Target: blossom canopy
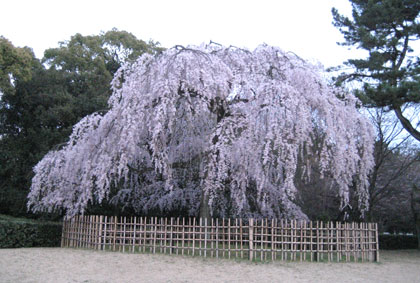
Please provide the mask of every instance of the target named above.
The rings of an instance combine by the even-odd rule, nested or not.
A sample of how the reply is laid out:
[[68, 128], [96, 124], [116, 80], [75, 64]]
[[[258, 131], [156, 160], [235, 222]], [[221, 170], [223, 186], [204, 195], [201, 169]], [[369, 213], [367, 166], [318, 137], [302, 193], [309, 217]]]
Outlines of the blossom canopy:
[[301, 218], [306, 217], [294, 200], [297, 193], [295, 178], [309, 179], [314, 168], [333, 180], [333, 185], [342, 201], [341, 208], [348, 204], [350, 188], [354, 189], [359, 198], [359, 206], [363, 210], [367, 197], [368, 175], [373, 165], [373, 149], [374, 133], [369, 121], [357, 111], [357, 98], [328, 84], [318, 68], [291, 54], [274, 47], [263, 45], [252, 51], [211, 44], [197, 47], [174, 47], [156, 56], [145, 54], [133, 64], [121, 67], [112, 82], [113, 93], [109, 100], [109, 110], [105, 114], [95, 113], [84, 118], [75, 126], [67, 144], [59, 150], [51, 150], [35, 167], [28, 205], [33, 211], [63, 209], [68, 216], [84, 212], [89, 203], [100, 203], [106, 199], [134, 208], [138, 213], [154, 210], [166, 211], [185, 210], [190, 215], [197, 215], [201, 205], [208, 205], [213, 216], [253, 216]]

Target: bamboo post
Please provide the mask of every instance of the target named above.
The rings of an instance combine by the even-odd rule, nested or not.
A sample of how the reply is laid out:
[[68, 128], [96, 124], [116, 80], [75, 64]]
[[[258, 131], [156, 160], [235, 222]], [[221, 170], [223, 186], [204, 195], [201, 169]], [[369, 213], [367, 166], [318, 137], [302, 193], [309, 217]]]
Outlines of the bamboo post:
[[[264, 257], [264, 250], [263, 252], [264, 246], [264, 219], [260, 219], [261, 222], [260, 225], [258, 225], [258, 219], [255, 219], [254, 228], [255, 226], [253, 238], [254, 244], [254, 257], [256, 260], [258, 250], [260, 251], [260, 260], [263, 261]], [[258, 248], [258, 241], [260, 246], [259, 249]], [[258, 235], [259, 237], [259, 242], [258, 239]], [[260, 227], [259, 229], [258, 226]]]
[[327, 237], [326, 235], [327, 239], [327, 259], [329, 263], [331, 261], [330, 246], [330, 223], [328, 220], [326, 230]]
[[[147, 238], [147, 217], [144, 217], [142, 221], [143, 222], [142, 225], [143, 223], [142, 231], [143, 247], [143, 252], [146, 252]], [[150, 250], [149, 251], [150, 253]]]
[[186, 245], [187, 255], [190, 255], [192, 246], [190, 246], [192, 243], [192, 225], [191, 218], [190, 216], [187, 220], [186, 233]]
[[300, 260], [302, 263], [303, 257], [303, 241], [304, 243], [303, 234], [303, 225], [302, 221], [299, 222], [300, 234], [299, 249], [298, 248], [300, 256]]
[[341, 242], [342, 237], [341, 228], [341, 222], [340, 224], [337, 220], [336, 222], [336, 244], [337, 258], [337, 262], [340, 262], [341, 258]]
[[271, 260], [274, 261], [275, 259], [275, 232], [274, 219], [271, 219], [271, 228], [270, 232], [271, 238]]
[[159, 247], [159, 252], [162, 253], [163, 242], [163, 238], [164, 224], [163, 219], [161, 216], [160, 219], [158, 221], [158, 232], [157, 237], [158, 241], [157, 244]]
[[297, 230], [298, 230], [297, 226], [297, 222], [296, 220], [292, 220], [292, 227], [293, 225], [292, 232], [292, 236], [293, 238], [292, 243], [292, 247], [293, 251], [292, 253], [293, 257], [292, 260], [295, 261], [296, 261], [297, 249]]
[[78, 216], [73, 217], [71, 221], [72, 221], [72, 247], [76, 247], [77, 245], [77, 227], [76, 218]]
[[79, 240], [78, 247], [83, 247], [83, 230], [84, 220], [84, 216], [79, 216]]
[[306, 221], [301, 221], [302, 236], [301, 245], [301, 261], [306, 261], [306, 240], [307, 242], [306, 236], [307, 228]]
[[84, 247], [85, 239], [84, 240], [85, 234], [85, 217], [83, 214], [81, 217], [81, 223], [80, 228], [81, 226], [80, 233], [80, 247], [82, 248]]
[[102, 228], [102, 215], [98, 215], [97, 218], [97, 240], [96, 249], [99, 250], [100, 250], [101, 246]]
[[225, 219], [223, 218], [222, 217], [221, 233], [222, 249], [222, 257], [225, 258], [226, 258], [226, 250], [225, 246], [227, 238], [226, 240], [226, 232]]
[[78, 214], [76, 217], [77, 217], [76, 224], [77, 237], [76, 246], [77, 248], [80, 247], [81, 239], [81, 218]]
[[210, 257], [213, 257], [214, 255], [214, 229], [213, 231], [214, 227], [214, 220], [215, 219], [211, 218], [210, 223]]
[[167, 237], [168, 231], [168, 220], [166, 216], [164, 219], [164, 241], [163, 248], [163, 252], [165, 255], [167, 251], [168, 241]]
[[235, 258], [238, 258], [238, 235], [239, 231], [238, 226], [238, 219], [235, 219]]
[[97, 234], [98, 236], [98, 217], [97, 215], [93, 215], [92, 218], [92, 241], [91, 248], [93, 249], [97, 249], [98, 239]]
[[77, 245], [76, 247], [78, 248], [82, 247], [82, 230], [83, 220], [82, 216], [78, 215], [77, 232], [78, 238]]
[[86, 238], [87, 234], [86, 231], [87, 221], [87, 217], [88, 216], [84, 215], [82, 217], [82, 243], [81, 247], [84, 248], [86, 247], [86, 241], [87, 243]]
[[68, 226], [69, 236], [67, 245], [68, 247], [72, 247], [73, 233], [73, 219], [69, 219], [63, 218], [68, 221]]
[[170, 237], [169, 242], [170, 240], [170, 246], [169, 253], [172, 254], [173, 248], [173, 217], [171, 217], [170, 220]]
[[71, 238], [70, 247], [75, 247], [75, 217], [74, 217], [70, 220], [71, 226]]
[[148, 221], [151, 222], [151, 219], [148, 220], [148, 217], [144, 217], [143, 222], [142, 236], [143, 238], [143, 252], [146, 252], [148, 248], [148, 252], [151, 252], [150, 238], [150, 234], [148, 230]]
[[79, 217], [77, 214], [74, 218], [74, 247], [79, 247], [79, 239], [80, 241], [79, 236], [80, 236], [79, 233]]
[[283, 218], [280, 223], [281, 231], [280, 229], [281, 237], [281, 260], [284, 260], [284, 223]]
[[344, 223], [344, 227], [345, 231], [344, 235], [345, 239], [344, 238], [345, 243], [345, 247], [346, 261], [347, 263], [350, 259], [349, 250], [349, 238], [348, 240], [349, 234], [349, 223]]
[[202, 248], [203, 244], [202, 246], [203, 232], [203, 224], [201, 216], [199, 219], [199, 255], [201, 258], [202, 254]]
[[135, 215], [132, 220], [133, 225], [132, 240], [132, 250], [133, 254], [135, 252], [136, 236], [137, 223], [137, 219]]
[[375, 234], [376, 242], [376, 246], [375, 261], [378, 262], [379, 262], [379, 247], [378, 232], [378, 225], [379, 224], [375, 223]]
[[117, 223], [117, 218], [115, 215], [113, 218], [113, 231], [112, 246], [112, 250], [115, 251], [116, 249], [116, 239]]
[[103, 235], [102, 250], [105, 250], [106, 248], [107, 236], [107, 232], [108, 218], [106, 215], [104, 218], [104, 230]]
[[214, 253], [215, 257], [217, 255], [218, 257], [219, 251], [218, 247], [219, 243], [219, 238], [218, 223], [218, 218], [215, 218], [213, 222], [213, 235], [214, 249]]
[[359, 235], [360, 249], [361, 261], [364, 262], [364, 234], [363, 223], [358, 223], [359, 227], [358, 225]]
[[83, 216], [82, 234], [82, 248], [87, 248], [87, 243], [88, 231], [88, 216], [84, 215]]
[[92, 240], [93, 232], [92, 234], [93, 227], [92, 229], [93, 220], [93, 216], [91, 215], [87, 217], [88, 222], [87, 231], [87, 243], [86, 247], [89, 248], [93, 247], [92, 246]]
[[182, 233], [181, 237], [182, 235], [181, 244], [181, 254], [184, 255], [185, 239], [185, 219], [186, 218], [182, 217]]
[[228, 257], [230, 260], [231, 256], [231, 220], [232, 219], [228, 218], [228, 225], [227, 223], [228, 227]]
[[285, 239], [286, 243], [285, 248], [286, 246], [285, 253], [285, 260], [288, 260], [288, 257], [291, 261], [293, 258], [293, 228], [292, 230], [293, 225], [292, 220], [288, 221], [286, 218], [285, 223]]
[[208, 218], [206, 218], [208, 217], [204, 218], [205, 231], [204, 240], [204, 257], [208, 256], [207, 255], [207, 246], [208, 230], [208, 226], [207, 228], [208, 222]]
[[314, 257], [313, 250], [314, 239], [313, 226], [312, 221], [309, 221], [309, 251], [310, 255], [309, 255], [311, 262], [314, 261]]
[[240, 228], [239, 226], [240, 240], [240, 253], [242, 259], [244, 255], [243, 248], [243, 231], [242, 218], [240, 218], [239, 220]]
[[157, 235], [158, 221], [157, 217], [154, 217], [154, 224], [153, 221], [153, 217], [151, 217], [151, 223], [153, 234], [153, 254], [157, 253], [156, 252], [156, 245]]
[[357, 262], [357, 258], [358, 250], [356, 239], [355, 222], [352, 222], [351, 229], [352, 235], [353, 251], [354, 261]]
[[[126, 218], [125, 215], [123, 219], [121, 216], [121, 223], [123, 227], [122, 232], [122, 238], [121, 239], [121, 234], [120, 235], [119, 247], [119, 251], [121, 251], [121, 249], [123, 253], [125, 252], [125, 248], [126, 232]], [[121, 232], [122, 231], [118, 231], [120, 232], [121, 233]]]
[[320, 261], [321, 259], [320, 254], [321, 244], [320, 239], [322, 234], [320, 222], [318, 221], [316, 221], [316, 242], [315, 257], [316, 261]]
[[71, 240], [70, 247], [75, 247], [76, 233], [76, 228], [75, 217], [74, 217], [70, 219], [71, 223]]
[[265, 253], [266, 247], [267, 235], [266, 231], [267, 223], [267, 219], [261, 219], [261, 255], [261, 261], [264, 260], [266, 260], [266, 251]]
[[88, 248], [88, 242], [89, 230], [88, 232], [89, 226], [89, 216], [86, 215], [82, 218], [84, 218], [83, 233], [83, 246], [84, 248]]
[[92, 215], [91, 217], [92, 221], [91, 240], [91, 244], [90, 248], [92, 249], [96, 249], [97, 243], [97, 222], [96, 215]]
[[90, 240], [90, 244], [89, 248], [94, 249], [96, 246], [96, 226], [95, 215], [91, 215], [90, 217], [91, 219]]
[[179, 252], [179, 238], [180, 226], [179, 228], [180, 224], [180, 220], [178, 216], [177, 218], [176, 223], [176, 238], [175, 238], [176, 243], [175, 247], [176, 245], [176, 253], [178, 256]]
[[92, 216], [90, 215], [88, 216], [86, 216], [87, 221], [86, 226], [86, 248], [90, 248], [91, 247], [92, 227]]
[[249, 220], [249, 260], [252, 261], [253, 259], [253, 220], [251, 217]]
[[325, 234], [324, 223], [322, 220], [320, 223], [320, 230], [321, 234], [320, 239], [321, 243], [320, 244], [320, 249], [319, 254], [320, 252], [321, 261], [325, 260], [324, 259], [324, 245], [325, 241], [324, 243]]
[[192, 256], [195, 256], [195, 243], [196, 227], [196, 219], [197, 218], [193, 217], [192, 228], [193, 233], [192, 236]]

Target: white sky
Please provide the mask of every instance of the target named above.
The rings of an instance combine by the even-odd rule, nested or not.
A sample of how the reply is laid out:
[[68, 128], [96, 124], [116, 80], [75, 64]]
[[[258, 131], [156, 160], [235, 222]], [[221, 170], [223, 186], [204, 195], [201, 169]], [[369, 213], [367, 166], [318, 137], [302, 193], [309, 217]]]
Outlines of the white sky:
[[252, 49], [262, 43], [277, 46], [286, 51], [291, 51], [306, 59], [318, 61], [327, 67], [338, 65], [347, 59], [355, 56], [355, 53], [348, 51], [346, 47], [337, 46], [336, 41], [342, 41], [342, 36], [332, 24], [331, 7], [337, 7], [341, 13], [350, 15], [351, 7], [348, 0], [256, 0], [252, 1], [244, 0], [190, 0], [154, 0], [140, 1], [118, 0], [111, 1], [83, 0], [62, 1], [58, 0], [5, 0], [1, 2], [0, 34], [10, 40], [16, 46], [30, 46], [38, 58], [42, 57], [45, 49], [59, 46], [57, 42], [67, 40], [76, 33], [87, 35], [98, 34], [102, 31], [108, 31], [114, 27], [133, 33], [138, 39], [159, 41], [163, 47], [171, 47], [177, 44], [186, 45], [212, 41], [227, 45], [233, 45]]

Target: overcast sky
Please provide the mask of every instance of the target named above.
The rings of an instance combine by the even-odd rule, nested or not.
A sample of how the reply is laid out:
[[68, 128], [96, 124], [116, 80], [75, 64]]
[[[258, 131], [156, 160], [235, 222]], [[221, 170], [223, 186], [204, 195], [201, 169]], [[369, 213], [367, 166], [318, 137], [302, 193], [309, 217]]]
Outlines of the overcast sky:
[[113, 1], [81, 0], [64, 1], [56, 0], [6, 0], [1, 2], [0, 34], [10, 40], [16, 46], [30, 46], [38, 58], [42, 57], [45, 49], [59, 46], [57, 42], [67, 40], [74, 34], [92, 35], [115, 28], [133, 33], [138, 39], [159, 41], [163, 47], [170, 47], [177, 44], [186, 45], [212, 41], [223, 44], [252, 49], [262, 43], [278, 46], [286, 51], [291, 51], [306, 59], [318, 61], [327, 67], [337, 65], [355, 54], [343, 47], [337, 46], [336, 41], [342, 41], [342, 36], [332, 24], [331, 7], [337, 7], [341, 13], [350, 15], [351, 7], [348, 0], [257, 0], [253, 1], [243, 0], [213, 0], [207, 1], [171, 0], [153, 0], [141, 1], [117, 0]]

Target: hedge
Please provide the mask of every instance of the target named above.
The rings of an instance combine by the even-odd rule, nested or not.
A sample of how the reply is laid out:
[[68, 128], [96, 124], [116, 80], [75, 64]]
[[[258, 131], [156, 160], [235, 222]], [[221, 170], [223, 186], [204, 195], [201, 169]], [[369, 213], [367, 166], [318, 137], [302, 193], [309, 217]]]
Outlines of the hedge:
[[50, 222], [38, 221], [21, 218], [16, 218], [0, 215], [0, 248], [9, 248], [32, 247], [60, 247], [61, 239], [62, 223]]
[[385, 250], [407, 249], [414, 249], [418, 248], [417, 237], [418, 236], [412, 235], [395, 235], [391, 234], [387, 235], [383, 234], [379, 234], [379, 248]]

